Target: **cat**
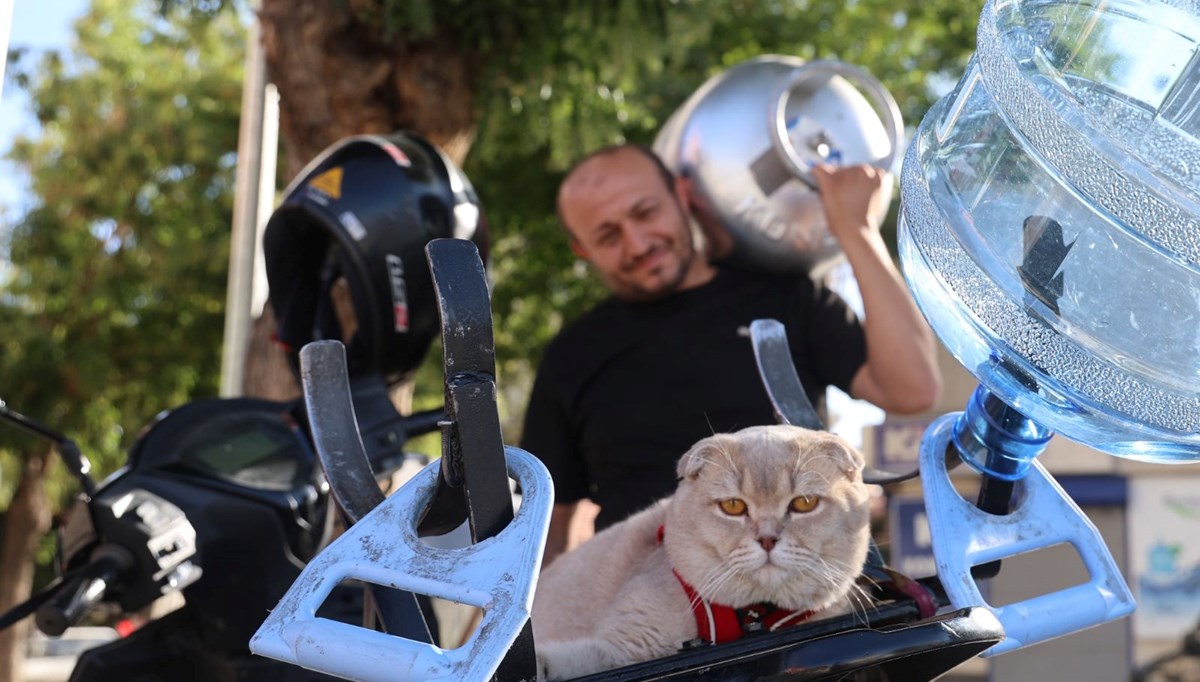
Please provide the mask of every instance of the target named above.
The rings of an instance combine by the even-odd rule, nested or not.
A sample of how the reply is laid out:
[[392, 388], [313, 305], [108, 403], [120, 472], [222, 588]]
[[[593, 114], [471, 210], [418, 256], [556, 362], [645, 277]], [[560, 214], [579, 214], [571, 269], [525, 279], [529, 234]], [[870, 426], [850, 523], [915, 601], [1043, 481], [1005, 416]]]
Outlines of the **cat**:
[[534, 597], [532, 620], [540, 680], [567, 679], [673, 654], [688, 640], [723, 641], [716, 630], [720, 605], [739, 609], [768, 602], [785, 611], [775, 612], [782, 625], [807, 617], [823, 618], [850, 612], [854, 607], [856, 584], [869, 548], [869, 493], [862, 480], [863, 457], [835, 434], [786, 425], [752, 427], [730, 434], [717, 434], [697, 442], [678, 462], [679, 486], [673, 495], [601, 532], [551, 563], [541, 576]]

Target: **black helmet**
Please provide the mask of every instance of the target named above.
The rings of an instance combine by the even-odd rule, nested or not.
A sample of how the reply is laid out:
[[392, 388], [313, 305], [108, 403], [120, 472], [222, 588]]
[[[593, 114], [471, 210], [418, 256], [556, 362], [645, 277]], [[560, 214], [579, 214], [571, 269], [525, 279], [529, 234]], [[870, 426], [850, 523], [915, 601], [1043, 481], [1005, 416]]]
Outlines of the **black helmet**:
[[423, 248], [431, 239], [449, 237], [472, 239], [487, 263], [486, 228], [477, 197], [468, 179], [440, 149], [415, 133], [407, 132], [383, 136], [356, 136], [339, 141], [313, 160], [287, 188], [283, 201], [266, 225], [263, 242], [270, 302], [278, 320], [277, 337], [296, 370], [299, 349], [311, 340], [344, 338], [330, 294], [336, 280], [345, 277], [358, 326], [346, 345], [350, 375], [377, 373], [392, 385], [420, 365], [439, 327], [435, 296]]

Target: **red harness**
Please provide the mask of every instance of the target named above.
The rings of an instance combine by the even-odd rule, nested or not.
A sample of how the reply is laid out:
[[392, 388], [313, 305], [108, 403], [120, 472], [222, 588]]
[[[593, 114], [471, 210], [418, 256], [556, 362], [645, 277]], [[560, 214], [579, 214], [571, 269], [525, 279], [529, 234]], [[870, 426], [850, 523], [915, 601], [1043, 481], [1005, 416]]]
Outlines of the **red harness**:
[[[713, 644], [724, 643], [740, 639], [744, 634], [759, 631], [774, 631], [780, 628], [798, 624], [813, 616], [813, 611], [797, 612], [783, 609], [769, 602], [758, 603], [739, 609], [705, 600], [672, 568], [674, 574], [688, 598], [696, 621], [698, 636]], [[658, 528], [658, 539], [661, 545], [664, 535], [664, 526]]]

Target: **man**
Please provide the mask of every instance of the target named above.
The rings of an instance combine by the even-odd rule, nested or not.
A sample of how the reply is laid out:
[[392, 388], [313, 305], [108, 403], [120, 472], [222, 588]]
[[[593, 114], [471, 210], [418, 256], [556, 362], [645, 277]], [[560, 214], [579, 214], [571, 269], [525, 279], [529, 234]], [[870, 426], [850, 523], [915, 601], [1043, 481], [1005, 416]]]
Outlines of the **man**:
[[814, 405], [820, 405], [826, 386], [834, 385], [891, 412], [910, 413], [931, 408], [941, 390], [933, 337], [908, 294], [871, 216], [880, 215], [884, 173], [869, 166], [814, 169], [831, 233], [839, 242], [862, 290], [865, 318], [863, 324], [837, 295], [803, 276], [783, 277], [720, 268], [709, 263], [693, 246], [685, 181], [674, 178], [652, 151], [636, 145], [605, 148], [585, 158], [569, 173], [559, 190], [558, 211], [576, 254], [593, 266], [614, 295], [565, 328], [546, 350], [528, 405], [522, 446], [545, 462], [555, 482], [556, 498], [546, 550], [546, 563], [566, 548], [567, 531], [579, 501], [588, 497], [600, 507], [597, 531], [673, 492], [676, 460], [699, 438], [776, 420], [759, 378], [746, 328], [754, 319], [775, 318], [785, 324], [798, 373]]

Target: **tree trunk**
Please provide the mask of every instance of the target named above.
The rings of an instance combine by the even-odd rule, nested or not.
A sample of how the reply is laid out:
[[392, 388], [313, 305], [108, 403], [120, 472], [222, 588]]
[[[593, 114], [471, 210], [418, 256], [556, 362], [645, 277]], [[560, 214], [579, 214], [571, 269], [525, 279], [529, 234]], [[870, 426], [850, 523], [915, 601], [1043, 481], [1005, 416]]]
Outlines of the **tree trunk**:
[[[51, 529], [51, 510], [44, 486], [51, 459], [46, 449], [36, 453], [26, 453], [24, 466], [21, 477], [4, 519], [3, 543], [0, 547], [0, 612], [4, 612], [31, 596], [34, 573], [33, 561], [40, 538]], [[0, 682], [19, 682], [23, 681], [24, 644], [29, 631], [30, 620], [26, 619], [0, 633]]]
[[268, 302], [264, 307], [261, 315], [255, 319], [251, 336], [248, 342], [243, 383], [243, 395], [282, 402], [301, 396], [300, 387], [283, 351], [273, 340], [276, 323], [272, 308]]
[[[340, 0], [262, 0], [259, 18], [269, 81], [277, 87], [280, 97], [280, 128], [288, 181], [295, 177], [311, 159], [336, 141], [355, 134], [386, 134], [399, 130], [415, 130], [442, 148], [461, 167], [475, 134], [477, 119], [474, 103], [478, 60], [450, 31], [441, 30], [424, 40], [384, 39], [382, 27], [365, 23], [354, 13], [360, 2]], [[254, 397], [285, 398], [300, 394], [292, 373], [271, 339], [274, 319], [265, 313], [256, 323], [247, 356], [244, 394]]]
[[461, 164], [473, 140], [477, 118], [474, 106], [477, 58], [448, 30], [440, 29], [431, 37], [417, 41], [384, 38], [382, 26], [365, 23], [354, 14], [356, 3], [343, 0], [263, 0], [260, 17], [268, 78], [280, 93], [280, 128], [287, 160], [287, 178], [293, 178], [309, 160], [335, 141], [354, 134], [387, 133], [403, 129], [419, 132], [443, 148], [455, 162]]

